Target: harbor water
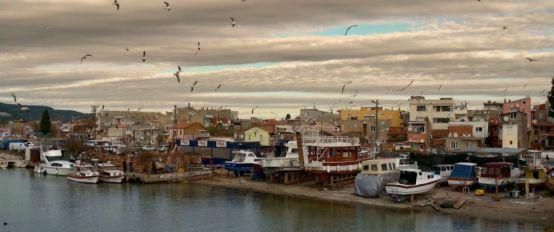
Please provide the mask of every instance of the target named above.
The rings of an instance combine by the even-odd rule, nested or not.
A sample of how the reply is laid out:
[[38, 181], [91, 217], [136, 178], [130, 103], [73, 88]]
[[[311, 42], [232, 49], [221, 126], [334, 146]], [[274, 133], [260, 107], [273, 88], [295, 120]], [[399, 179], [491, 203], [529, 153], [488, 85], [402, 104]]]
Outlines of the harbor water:
[[121, 185], [109, 184], [87, 185], [67, 181], [64, 177], [38, 175], [29, 170], [18, 169], [0, 170], [0, 219], [9, 223], [4, 231], [21, 232], [50, 231], [73, 231], [86, 232], [109, 231], [146, 231], [150, 232], [177, 231], [223, 231], [227, 232], [238, 231], [386, 231], [502, 231], [542, 231], [542, 228], [529, 224], [496, 221], [424, 212], [393, 210], [363, 206], [355, 206], [241, 191], [195, 184], [164, 184], [148, 185], [126, 184]]

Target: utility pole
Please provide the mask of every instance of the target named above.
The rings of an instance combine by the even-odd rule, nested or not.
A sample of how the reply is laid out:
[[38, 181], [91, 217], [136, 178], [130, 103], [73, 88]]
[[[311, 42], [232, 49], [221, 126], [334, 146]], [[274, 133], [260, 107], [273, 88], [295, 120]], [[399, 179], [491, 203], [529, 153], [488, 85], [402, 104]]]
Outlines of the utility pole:
[[377, 147], [378, 143], [378, 134], [379, 136], [378, 127], [378, 116], [379, 106], [379, 102], [376, 98], [376, 100], [371, 100], [372, 103], [375, 103], [375, 124], [374, 129], [375, 127], [374, 140], [375, 148]]

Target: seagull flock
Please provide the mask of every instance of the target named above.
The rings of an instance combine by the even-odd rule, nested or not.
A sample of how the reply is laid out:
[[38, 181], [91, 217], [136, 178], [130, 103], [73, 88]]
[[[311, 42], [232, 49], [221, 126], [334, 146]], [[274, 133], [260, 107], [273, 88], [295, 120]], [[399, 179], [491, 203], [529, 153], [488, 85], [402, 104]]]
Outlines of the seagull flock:
[[[173, 75], [176, 79], [177, 83], [181, 84], [181, 74], [183, 70], [179, 64], [177, 70]], [[401, 92], [405, 91], [412, 86], [415, 80], [411, 80], [407, 85], [402, 88], [390, 90], [396, 92]], [[28, 107], [23, 107], [19, 102], [18, 104], [16, 95], [13, 92], [12, 95], [14, 102], [20, 106], [22, 111], [28, 111]], [[121, 7], [119, 0], [113, 0], [112, 6], [113, 4], [117, 13], [120, 11]], [[345, 31], [344, 36], [348, 36], [351, 31], [356, 27], [359, 26], [355, 24], [347, 27]], [[348, 85], [352, 83], [352, 81], [344, 82], [341, 88], [341, 95], [344, 95], [345, 90]], [[171, 4], [167, 1], [163, 1], [163, 8], [167, 11], [171, 11]], [[80, 58], [80, 62], [82, 63], [87, 60], [87, 58], [94, 56], [88, 52]], [[198, 55], [201, 50], [201, 45], [200, 41], [197, 41], [196, 51], [195, 49], [194, 55]], [[193, 93], [195, 88], [199, 82], [196, 79], [190, 87], [190, 92]], [[141, 60], [144, 64], [147, 61], [146, 50], [143, 50]], [[231, 28], [236, 28], [236, 21], [234, 17], [230, 17]], [[537, 62], [537, 59], [529, 57], [524, 58], [529, 62]], [[222, 88], [222, 84], [220, 82], [214, 90], [215, 93]], [[349, 99], [357, 97], [358, 90], [355, 90], [354, 94], [349, 97]], [[254, 114], [254, 110], [259, 106], [253, 106], [250, 113]], [[442, 89], [443, 85], [441, 84], [437, 89], [438, 92]], [[527, 87], [528, 83], [526, 82], [523, 86], [524, 90]], [[506, 30], [509, 28], [503, 25], [502, 30]], [[504, 88], [503, 94], [507, 92], [508, 88]], [[349, 101], [348, 104], [353, 104], [355, 101]], [[548, 89], [540, 91], [544, 94]], [[125, 51], [130, 51], [130, 48], [125, 48]], [[245, 2], [247, 0], [241, 0], [241, 2]], [[481, 2], [481, 0], [476, 1]]]

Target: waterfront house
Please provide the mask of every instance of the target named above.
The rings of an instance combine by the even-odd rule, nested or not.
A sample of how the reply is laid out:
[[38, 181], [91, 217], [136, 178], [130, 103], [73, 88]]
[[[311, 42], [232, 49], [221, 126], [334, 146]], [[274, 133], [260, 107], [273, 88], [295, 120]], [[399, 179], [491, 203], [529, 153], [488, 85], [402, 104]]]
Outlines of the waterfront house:
[[527, 121], [527, 114], [518, 111], [502, 114], [501, 118], [502, 124], [502, 148], [528, 148], [528, 144], [529, 142], [528, 138]]
[[266, 130], [259, 127], [253, 127], [243, 132], [245, 133], [244, 134], [244, 141], [247, 142], [260, 142], [261, 147], [262, 146], [271, 146], [272, 144], [270, 140], [270, 133]]

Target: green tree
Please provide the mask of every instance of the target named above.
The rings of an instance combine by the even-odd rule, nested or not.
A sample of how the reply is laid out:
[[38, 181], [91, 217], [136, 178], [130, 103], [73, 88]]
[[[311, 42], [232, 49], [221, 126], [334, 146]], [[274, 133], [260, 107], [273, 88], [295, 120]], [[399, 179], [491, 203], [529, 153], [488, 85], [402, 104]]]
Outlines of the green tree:
[[548, 93], [548, 101], [550, 105], [549, 115], [550, 117], [554, 117], [554, 77], [552, 77], [551, 84], [551, 89]]
[[290, 120], [291, 119], [291, 115], [288, 113], [287, 112], [285, 119], [286, 120]]
[[51, 123], [49, 114], [48, 110], [45, 109], [42, 115], [40, 123], [40, 130], [43, 134], [44, 135], [48, 135], [51, 131]]

